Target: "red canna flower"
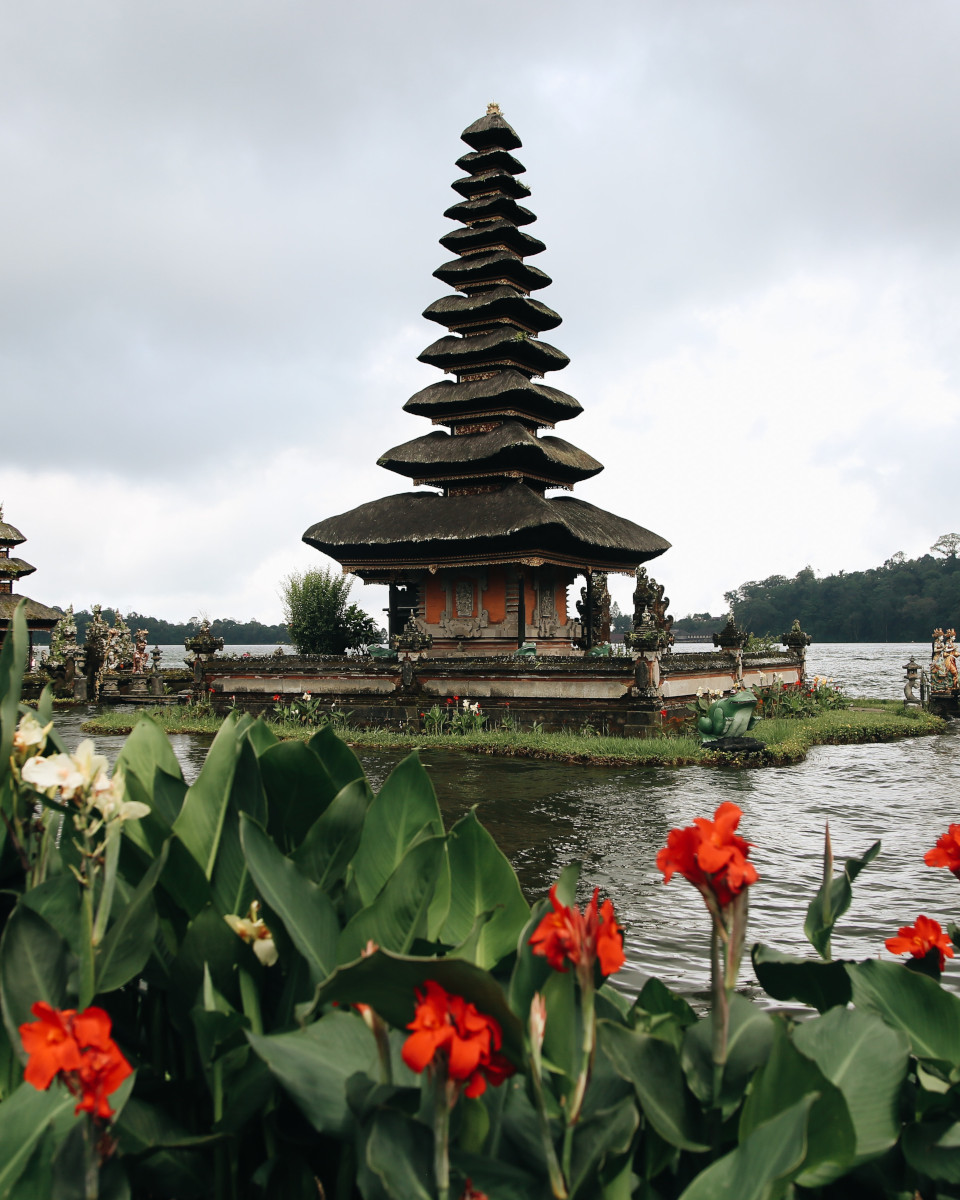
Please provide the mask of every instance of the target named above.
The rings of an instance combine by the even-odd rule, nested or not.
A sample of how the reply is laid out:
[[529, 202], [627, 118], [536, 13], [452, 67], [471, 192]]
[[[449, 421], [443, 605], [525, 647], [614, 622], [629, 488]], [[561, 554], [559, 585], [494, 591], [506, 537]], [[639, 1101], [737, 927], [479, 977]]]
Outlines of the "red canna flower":
[[901, 927], [898, 931], [898, 936], [887, 939], [885, 943], [887, 950], [896, 955], [909, 954], [916, 958], [924, 958], [931, 949], [939, 949], [939, 969], [943, 972], [946, 957], [954, 957], [954, 948], [948, 936], [944, 934], [938, 922], [923, 915], [918, 915], [914, 926]]
[[705, 896], [712, 893], [722, 908], [730, 904], [735, 896], [759, 878], [756, 868], [747, 859], [751, 844], [734, 833], [743, 813], [738, 806], [727, 800], [716, 809], [713, 821], [697, 817], [692, 826], [670, 830], [667, 845], [657, 855], [657, 866], [664, 874], [664, 882], [668, 883], [675, 872], [679, 872]]
[[405, 1042], [402, 1051], [403, 1060], [414, 1071], [420, 1073], [441, 1056], [446, 1059], [448, 1078], [464, 1085], [464, 1094], [470, 1098], [484, 1093], [488, 1081], [496, 1087], [516, 1069], [500, 1052], [502, 1033], [498, 1022], [492, 1017], [480, 1013], [472, 1003], [459, 996], [449, 993], [434, 980], [427, 980], [423, 992], [416, 990], [417, 1002], [414, 1019], [406, 1028], [413, 1031]]
[[40, 1090], [46, 1090], [58, 1075], [78, 1100], [74, 1114], [84, 1111], [108, 1121], [114, 1114], [107, 1099], [133, 1071], [111, 1036], [111, 1019], [105, 1011], [97, 1007], [89, 1007], [78, 1015], [74, 1010], [56, 1010], [44, 1002], [36, 1002], [31, 1010], [37, 1020], [21, 1025], [19, 1031], [23, 1046], [29, 1057], [24, 1079]]
[[280, 694], [274, 694], [272, 698], [275, 702], [280, 700], [281, 698]]
[[951, 824], [947, 832], [939, 837], [934, 847], [926, 852], [924, 860], [927, 865], [933, 867], [946, 867], [960, 879], [960, 824]]
[[459, 1200], [488, 1200], [487, 1194], [474, 1188], [472, 1182], [472, 1178], [466, 1178], [464, 1189]]
[[557, 899], [555, 883], [550, 890], [550, 899], [553, 910], [544, 916], [529, 940], [533, 953], [545, 957], [553, 969], [562, 972], [566, 971], [565, 961], [570, 963], [585, 976], [592, 979], [593, 964], [599, 960], [601, 972], [606, 977], [621, 969], [625, 961], [622, 946], [622, 931], [616, 920], [612, 903], [608, 898], [598, 909], [599, 889], [595, 889], [593, 896], [582, 914], [576, 906], [565, 906]]

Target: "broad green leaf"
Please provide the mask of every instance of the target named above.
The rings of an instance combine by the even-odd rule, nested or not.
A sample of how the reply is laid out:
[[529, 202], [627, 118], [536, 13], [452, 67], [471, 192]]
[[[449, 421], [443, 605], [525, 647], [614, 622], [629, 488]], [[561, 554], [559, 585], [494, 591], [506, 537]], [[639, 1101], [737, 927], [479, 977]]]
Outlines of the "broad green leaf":
[[127, 903], [121, 906], [119, 913], [110, 927], [95, 957], [96, 993], [110, 992], [128, 982], [143, 969], [151, 954], [157, 927], [157, 911], [153, 892], [166, 863], [170, 843], [165, 843], [161, 853], [146, 872]]
[[317, 756], [332, 779], [337, 792], [353, 781], [364, 777], [363, 767], [354, 753], [334, 732], [330, 726], [325, 726], [312, 736], [307, 745]]
[[849, 908], [852, 898], [852, 884], [860, 872], [876, 858], [882, 846], [878, 840], [859, 858], [846, 859], [843, 872], [824, 882], [809, 905], [804, 925], [804, 934], [822, 957], [829, 959], [831, 938], [836, 922]]
[[917, 1171], [935, 1180], [960, 1185], [960, 1122], [943, 1121], [911, 1124], [903, 1130], [902, 1145], [907, 1162]]
[[236, 1007], [240, 1006], [237, 972], [238, 964], [244, 963], [256, 971], [256, 960], [248, 946], [229, 928], [222, 915], [210, 904], [192, 920], [182, 941], [179, 952], [171, 967], [170, 1002], [176, 1024], [182, 1029], [189, 1021], [189, 1012], [198, 1001], [205, 971], [208, 967], [214, 986]]
[[48, 683], [43, 688], [37, 703], [36, 713], [39, 724], [44, 725], [49, 724], [53, 719], [54, 714], [53, 707], [53, 694], [52, 685]]
[[960, 1064], [960, 998], [942, 988], [938, 983], [926, 976], [906, 970], [898, 963], [869, 960], [863, 963], [846, 965], [851, 980], [854, 1005], [878, 1014], [891, 1028], [900, 1030], [907, 1035], [914, 1054], [918, 1057], [944, 1061], [952, 1065]]
[[0, 992], [5, 1026], [12, 1045], [19, 1050], [20, 1042], [18, 1031], [20, 1025], [34, 1019], [30, 1010], [34, 1003], [44, 1001], [56, 1008], [66, 1007], [70, 955], [66, 943], [46, 920], [27, 906], [18, 904], [7, 922], [0, 944]]
[[378, 1056], [374, 1037], [362, 1019], [354, 1013], [333, 1011], [305, 1029], [268, 1036], [246, 1033], [249, 1043], [297, 1105], [308, 1121], [320, 1132], [342, 1136], [352, 1123], [346, 1097], [346, 1081], [359, 1070], [374, 1078], [378, 1077]]
[[639, 1123], [639, 1115], [633, 1098], [629, 1097], [612, 1108], [598, 1112], [578, 1124], [574, 1136], [571, 1170], [571, 1197], [597, 1195], [593, 1188], [597, 1180], [613, 1173], [610, 1165], [628, 1154]]
[[[724, 1120], [735, 1111], [752, 1076], [766, 1060], [772, 1046], [773, 1032], [771, 1015], [736, 993], [730, 996], [727, 1058], [722, 1077], [720, 1104]], [[712, 1104], [713, 1088], [713, 1062], [712, 1057], [713, 1019], [712, 1014], [686, 1030], [681, 1051], [681, 1063], [691, 1089], [704, 1106]]]
[[456, 823], [450, 832], [448, 846], [451, 886], [448, 915], [440, 934], [441, 941], [457, 946], [468, 937], [478, 916], [492, 910], [493, 916], [483, 927], [477, 942], [474, 961], [482, 967], [490, 968], [516, 949], [518, 938], [530, 915], [530, 909], [522, 894], [515, 872], [488, 832], [478, 822], [474, 808]]
[[427, 979], [434, 979], [450, 993], [458, 995], [475, 1004], [479, 1011], [495, 1018], [501, 1027], [504, 1049], [515, 1061], [520, 1062], [523, 1050], [523, 1029], [519, 1020], [510, 1010], [503, 990], [493, 976], [471, 963], [451, 958], [416, 958], [392, 954], [381, 949], [369, 957], [339, 968], [317, 992], [316, 1003], [323, 1005], [333, 1003], [369, 1003], [388, 1023], [403, 1030], [413, 1018], [416, 1000], [415, 991], [422, 988]]
[[144, 786], [152, 791], [155, 774], [158, 769], [175, 778], [182, 779], [182, 773], [179, 762], [173, 750], [167, 735], [150, 716], [142, 716], [127, 738], [117, 758], [116, 766], [122, 769], [125, 775], [129, 772], [135, 774]]
[[784, 1022], [774, 1021], [774, 1041], [770, 1056], [754, 1077], [740, 1117], [739, 1130], [740, 1141], [744, 1142], [755, 1129], [808, 1096], [814, 1097], [807, 1128], [807, 1149], [799, 1181], [806, 1187], [822, 1186], [842, 1176], [853, 1163], [856, 1153], [856, 1137], [853, 1124], [843, 1095], [824, 1075], [815, 1062], [801, 1054], [789, 1039]]
[[131, 1098], [113, 1127], [113, 1132], [118, 1139], [121, 1152], [135, 1182], [145, 1194], [176, 1196], [180, 1200], [204, 1200], [212, 1194], [212, 1183], [204, 1158], [191, 1147], [219, 1140], [211, 1135], [191, 1137], [164, 1108]]
[[542, 900], [534, 904], [530, 917], [518, 940], [516, 963], [510, 980], [509, 995], [511, 1009], [523, 1023], [527, 1021], [532, 999], [537, 992], [541, 992], [553, 972], [544, 956], [533, 954], [530, 944], [530, 939], [542, 919], [550, 910], [549, 900]]
[[420, 1122], [396, 1109], [384, 1108], [373, 1114], [363, 1146], [364, 1165], [374, 1175], [389, 1200], [432, 1200], [436, 1193], [433, 1186], [433, 1140], [429, 1130]]
[[19, 720], [19, 700], [29, 652], [29, 641], [25, 615], [25, 599], [17, 604], [0, 649], [0, 787], [8, 776], [14, 733]]
[[347, 867], [358, 847], [366, 813], [372, 794], [365, 779], [358, 779], [341, 789], [320, 817], [316, 820], [291, 856], [301, 871], [328, 892], [345, 877]]
[[311, 981], [314, 985], [326, 978], [335, 968], [339, 924], [333, 906], [324, 891], [299, 871], [294, 862], [284, 857], [268, 835], [246, 814], [240, 814], [241, 843], [259, 896], [281, 920], [290, 939], [308, 963]]
[[237, 718], [235, 713], [228, 713], [209, 750], [199, 775], [188, 790], [180, 813], [174, 825], [174, 831], [201, 867], [207, 880], [211, 881], [228, 809], [232, 784], [241, 745], [236, 733]]
[[806, 1155], [808, 1117], [816, 1096], [806, 1095], [794, 1105], [754, 1130], [738, 1147], [700, 1173], [682, 1194], [680, 1200], [770, 1200], [783, 1194], [779, 1186], [789, 1182], [801, 1168]]
[[[471, 1179], [474, 1189], [498, 1200], [530, 1200], [538, 1195], [538, 1183], [534, 1176], [514, 1165], [480, 1154], [465, 1154], [452, 1147], [451, 1152], [451, 1170], [460, 1176], [459, 1182]], [[452, 1190], [453, 1195], [458, 1194], [456, 1190]]]
[[310, 828], [327, 808], [337, 791], [329, 774], [315, 753], [302, 741], [286, 741], [269, 747], [259, 757], [260, 770], [268, 802], [268, 832], [283, 853], [289, 854], [300, 845]]
[[393, 770], [369, 807], [357, 851], [352, 862], [353, 875], [364, 906], [371, 903], [414, 843], [422, 838], [443, 835], [444, 827], [432, 783], [415, 750]]
[[346, 963], [358, 957], [370, 940], [386, 949], [402, 954], [410, 953], [415, 939], [426, 937], [428, 910], [441, 864], [444, 848], [445, 837], [428, 837], [414, 844], [403, 857], [374, 900], [352, 918], [341, 933], [337, 947], [337, 962]]
[[75, 1118], [73, 1112], [77, 1100], [61, 1085], [56, 1083], [46, 1091], [40, 1091], [24, 1082], [2, 1105], [3, 1131], [0, 1141], [0, 1196], [6, 1196], [26, 1168], [32, 1154], [48, 1128], [52, 1128], [54, 1145], [60, 1143], [75, 1124], [85, 1118]]
[[80, 907], [81, 899], [79, 883], [71, 873], [64, 873], [47, 879], [36, 887], [28, 890], [20, 897], [20, 902], [39, 914], [67, 943], [74, 954], [79, 954], [80, 920]]
[[223, 913], [245, 914], [254, 898], [254, 890], [240, 841], [239, 818], [244, 811], [262, 825], [266, 825], [266, 800], [261, 783], [255, 751], [249, 741], [244, 739], [241, 746], [230, 794], [226, 820], [222, 831], [211, 882], [215, 902]]
[[278, 744], [279, 740], [276, 734], [267, 721], [261, 715], [248, 725], [245, 732], [259, 759], [269, 748]]
[[895, 1143], [900, 1132], [899, 1099], [909, 1060], [909, 1044], [904, 1034], [888, 1027], [878, 1016], [854, 1009], [833, 1008], [820, 1018], [799, 1023], [792, 1034], [793, 1043], [802, 1054], [816, 1063], [822, 1073], [843, 1094], [856, 1134], [856, 1151], [860, 1159], [879, 1155]]
[[816, 959], [807, 959], [783, 953], [759, 943], [753, 946], [751, 955], [757, 980], [766, 992], [774, 999], [782, 1001], [796, 1000], [823, 1012], [835, 1006], [845, 1006], [851, 999], [850, 982], [842, 960], [827, 962]]
[[645, 1116], [658, 1134], [671, 1144], [685, 1150], [699, 1152], [709, 1150], [709, 1141], [701, 1109], [687, 1086], [677, 1051], [670, 1042], [603, 1020], [598, 1023], [598, 1038], [608, 1057], [622, 1076], [633, 1084]]
[[542, 990], [547, 1012], [547, 1017], [542, 1055], [552, 1070], [563, 1075], [558, 1082], [560, 1089], [567, 1092], [572, 1090], [582, 1062], [582, 1045], [576, 976], [574, 971], [559, 972], [551, 970]]

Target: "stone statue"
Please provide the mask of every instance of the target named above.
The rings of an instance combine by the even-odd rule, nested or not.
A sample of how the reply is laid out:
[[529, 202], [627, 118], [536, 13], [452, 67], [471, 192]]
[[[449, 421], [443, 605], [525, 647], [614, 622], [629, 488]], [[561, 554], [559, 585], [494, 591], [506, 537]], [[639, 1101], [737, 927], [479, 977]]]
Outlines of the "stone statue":
[[[699, 717], [697, 724], [703, 746], [713, 745], [728, 738], [738, 738], [755, 744], [753, 748], [758, 748], [763, 746], [754, 739], [745, 739], [744, 736], [756, 723], [755, 709], [757, 704], [757, 696], [749, 689], [744, 689], [728, 697], [714, 701], [710, 706], [706, 715]], [[751, 747], [738, 747], [746, 749]]]
[[607, 584], [607, 572], [592, 571], [590, 588], [584, 587], [580, 589], [581, 598], [576, 604], [582, 628], [582, 637], [576, 640], [576, 645], [583, 650], [610, 642], [610, 615], [611, 599]]

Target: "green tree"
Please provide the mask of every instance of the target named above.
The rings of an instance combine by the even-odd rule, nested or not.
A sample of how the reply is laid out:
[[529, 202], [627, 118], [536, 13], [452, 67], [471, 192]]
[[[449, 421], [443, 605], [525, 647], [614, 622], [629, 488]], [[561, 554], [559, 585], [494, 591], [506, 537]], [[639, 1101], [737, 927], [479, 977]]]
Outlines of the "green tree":
[[935, 543], [931, 546], [931, 550], [936, 553], [942, 553], [945, 557], [952, 558], [956, 558], [960, 547], [960, 534], [954, 533], [946, 533], [938, 538]]
[[368, 614], [348, 602], [353, 580], [348, 576], [339, 574], [332, 570], [316, 569], [290, 574], [283, 582], [281, 595], [289, 636], [301, 654], [343, 654], [348, 650], [382, 642], [385, 635]]

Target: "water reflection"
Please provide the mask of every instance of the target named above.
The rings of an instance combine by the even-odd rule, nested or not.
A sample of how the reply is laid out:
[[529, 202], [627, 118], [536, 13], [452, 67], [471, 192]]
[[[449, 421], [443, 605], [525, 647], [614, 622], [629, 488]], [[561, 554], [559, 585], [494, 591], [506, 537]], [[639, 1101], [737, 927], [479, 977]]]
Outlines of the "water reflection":
[[[819, 884], [824, 824], [829, 820], [836, 858], [861, 854], [874, 840], [883, 839], [882, 856], [857, 879], [851, 908], [834, 943], [835, 956], [864, 958], [882, 952], [884, 939], [922, 912], [946, 925], [960, 907], [960, 890], [950, 873], [924, 867], [923, 854], [952, 820], [960, 819], [960, 744], [956, 730], [943, 736], [880, 745], [818, 748], [799, 766], [744, 772], [717, 769], [599, 768], [432, 751], [423, 752], [448, 825], [476, 803], [480, 817], [514, 865], [529, 897], [543, 894], [567, 861], [582, 859], [584, 884], [612, 897], [626, 932], [627, 965], [623, 985], [635, 989], [651, 971], [687, 994], [701, 994], [706, 987], [708, 924], [700, 896], [678, 877], [665, 888], [654, 861], [671, 828], [712, 812], [723, 800], [733, 800], [745, 811], [741, 831], [752, 843], [761, 882], [751, 890], [751, 936], [789, 952], [807, 952], [802, 926], [806, 905]], [[863, 656], [864, 693], [894, 695], [910, 652], [925, 647], [819, 647], [820, 659], [832, 651], [834, 662], [812, 668], [839, 675], [838, 666]], [[189, 782], [197, 775], [211, 739], [176, 735], [171, 740]], [[375, 787], [379, 787], [402, 754], [361, 749], [359, 755]], [[79, 741], [83, 709], [58, 716], [58, 728], [72, 745]], [[98, 749], [114, 759], [125, 738], [97, 738]]]

